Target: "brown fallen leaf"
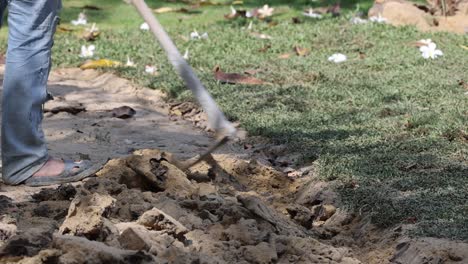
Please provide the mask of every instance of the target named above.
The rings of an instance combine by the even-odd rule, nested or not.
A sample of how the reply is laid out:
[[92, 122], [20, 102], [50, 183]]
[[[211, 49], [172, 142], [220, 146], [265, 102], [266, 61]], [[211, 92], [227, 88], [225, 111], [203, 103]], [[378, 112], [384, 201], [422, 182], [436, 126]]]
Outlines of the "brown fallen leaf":
[[464, 88], [464, 89], [468, 91], [468, 82], [467, 82], [462, 79], [460, 80], [458, 80], [458, 84]]
[[293, 17], [292, 19], [292, 23], [295, 24], [301, 24], [302, 23], [302, 19], [301, 21], [298, 17]]
[[158, 8], [153, 10], [156, 14], [160, 14], [164, 13], [173, 12], [177, 10], [177, 9], [170, 7], [160, 7], [162, 8]]
[[269, 28], [270, 27], [273, 27], [278, 25], [278, 22], [276, 21], [272, 21], [268, 23]]
[[130, 118], [134, 116], [136, 113], [136, 111], [132, 108], [128, 106], [120, 106], [122, 107], [115, 108], [111, 110], [112, 114], [112, 116], [117, 118], [124, 119]]
[[267, 45], [265, 46], [260, 49], [259, 48], [259, 52], [263, 52], [261, 53], [268, 51], [271, 47], [271, 45]]
[[261, 80], [250, 76], [241, 75], [243, 74], [233, 73], [225, 73], [221, 70], [219, 66], [215, 66], [214, 73], [215, 79], [223, 83], [236, 84], [244, 84], [255, 85], [259, 85], [265, 83]]
[[103, 9], [99, 7], [94, 5], [85, 5], [81, 8], [83, 9], [92, 10], [101, 10]]
[[77, 29], [73, 29], [62, 25], [59, 25], [57, 28], [57, 32], [63, 33], [66, 32], [72, 32], [76, 30]]
[[293, 48], [295, 52], [298, 56], [302, 56], [302, 57], [306, 56], [310, 54], [310, 49], [304, 48], [297, 46], [296, 46]]
[[364, 52], [360, 51], [359, 52], [359, 58], [361, 59], [365, 59], [366, 58], [366, 54]]
[[286, 54], [282, 54], [277, 57], [280, 59], [289, 59], [290, 58], [292, 54], [290, 53], [284, 53]]
[[258, 69], [247, 69], [249, 70], [245, 70], [244, 73], [250, 75], [254, 75], [262, 71]]
[[99, 37], [100, 33], [100, 31], [85, 31], [82, 36], [82, 38], [86, 40], [87, 41], [94, 41]]

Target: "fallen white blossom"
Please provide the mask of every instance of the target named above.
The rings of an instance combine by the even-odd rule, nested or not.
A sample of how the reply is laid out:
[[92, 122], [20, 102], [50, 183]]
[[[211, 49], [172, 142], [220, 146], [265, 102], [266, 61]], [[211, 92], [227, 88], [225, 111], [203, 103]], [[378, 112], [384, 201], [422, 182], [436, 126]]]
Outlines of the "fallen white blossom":
[[336, 63], [340, 63], [346, 61], [347, 59], [347, 58], [344, 54], [338, 53], [336, 53], [334, 54], [328, 58], [328, 61]]

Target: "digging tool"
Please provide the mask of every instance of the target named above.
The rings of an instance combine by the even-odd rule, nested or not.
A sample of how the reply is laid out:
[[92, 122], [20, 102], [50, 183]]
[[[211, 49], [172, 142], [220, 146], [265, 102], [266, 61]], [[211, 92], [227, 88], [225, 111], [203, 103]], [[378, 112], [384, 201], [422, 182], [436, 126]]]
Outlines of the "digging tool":
[[214, 151], [219, 147], [226, 143], [229, 139], [235, 135], [236, 130], [232, 123], [228, 121], [223, 113], [219, 108], [209, 93], [205, 88], [193, 70], [182, 56], [169, 36], [147, 5], [144, 0], [131, 0], [131, 2], [149, 26], [151, 31], [161, 46], [165, 51], [169, 60], [179, 75], [184, 81], [186, 85], [192, 92], [199, 103], [207, 115], [210, 128], [214, 130], [216, 140], [213, 145], [208, 148], [207, 151], [195, 158], [187, 161], [178, 163], [180, 169], [185, 170], [205, 159]]

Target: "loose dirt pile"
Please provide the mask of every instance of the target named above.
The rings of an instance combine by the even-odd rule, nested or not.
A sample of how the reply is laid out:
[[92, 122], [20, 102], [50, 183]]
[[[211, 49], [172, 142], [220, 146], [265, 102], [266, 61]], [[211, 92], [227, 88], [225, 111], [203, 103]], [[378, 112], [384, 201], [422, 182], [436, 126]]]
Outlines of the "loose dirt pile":
[[[45, 132], [49, 139], [52, 155], [69, 158], [89, 158], [100, 161], [107, 161], [105, 167], [94, 177], [80, 183], [42, 188], [0, 185], [0, 263], [271, 263], [462, 263], [468, 261], [468, 248], [466, 244], [434, 239], [411, 240], [404, 235], [409, 226], [402, 226], [389, 230], [382, 230], [375, 227], [363, 216], [350, 213], [343, 209], [337, 196], [333, 191], [338, 183], [318, 181], [314, 174], [314, 166], [295, 167], [298, 156], [286, 152], [286, 148], [255, 138], [225, 146], [210, 160], [184, 172], [173, 165], [176, 158], [192, 157], [206, 148], [210, 141], [207, 135], [193, 128], [190, 123], [204, 128], [202, 113], [187, 104], [167, 106], [159, 93], [134, 87], [126, 81], [109, 74], [71, 69], [52, 73], [50, 90], [57, 99], [46, 104]], [[115, 108], [124, 111], [125, 119], [118, 118]]]
[[387, 19], [390, 24], [397, 26], [412, 25], [423, 31], [446, 31], [464, 34], [468, 33], [468, 1], [464, 0], [447, 0], [446, 12], [442, 12], [444, 10], [442, 1], [436, 1], [431, 5], [416, 4], [413, 2], [402, 0], [376, 0], [373, 7], [368, 12], [369, 17], [379, 15]]
[[[323, 244], [316, 239], [312, 230], [296, 223], [269, 205], [276, 204], [277, 209], [296, 210], [295, 217], [305, 225], [311, 225], [314, 219], [326, 220], [335, 212], [322, 206], [315, 216], [312, 212], [298, 214], [296, 206], [292, 209], [284, 202], [294, 198], [290, 188], [297, 187], [283, 174], [258, 164], [231, 160], [214, 161], [211, 166], [201, 165], [186, 174], [167, 161], [171, 156], [156, 150], [142, 150], [128, 157], [110, 161], [99, 174], [98, 178], [89, 179], [81, 186], [64, 185], [56, 189], [46, 189], [33, 196], [34, 201], [11, 205], [1, 213], [15, 212], [17, 234], [12, 236], [13, 232], [4, 236], [11, 236], [5, 243], [0, 253], [2, 260], [23, 263], [240, 263], [359, 263], [347, 248]], [[252, 189], [262, 190], [269, 193], [270, 203]], [[271, 192], [270, 188], [277, 189], [276, 193]]]

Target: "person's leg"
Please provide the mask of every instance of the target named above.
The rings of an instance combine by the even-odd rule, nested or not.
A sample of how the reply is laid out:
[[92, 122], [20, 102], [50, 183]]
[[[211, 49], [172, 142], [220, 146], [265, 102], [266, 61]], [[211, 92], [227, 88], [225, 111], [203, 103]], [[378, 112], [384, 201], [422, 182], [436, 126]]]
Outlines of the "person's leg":
[[53, 44], [53, 36], [58, 18], [57, 13], [61, 6], [60, 0], [9, 0], [8, 17], [9, 30], [2, 103], [3, 107], [2, 118], [2, 149], [3, 181], [8, 184], [18, 184], [29, 178], [42, 168], [49, 159], [46, 144], [41, 126], [42, 120], [42, 110], [43, 104], [47, 99], [46, 85], [50, 69], [51, 57], [51, 48]]

